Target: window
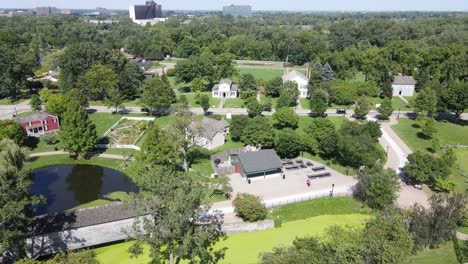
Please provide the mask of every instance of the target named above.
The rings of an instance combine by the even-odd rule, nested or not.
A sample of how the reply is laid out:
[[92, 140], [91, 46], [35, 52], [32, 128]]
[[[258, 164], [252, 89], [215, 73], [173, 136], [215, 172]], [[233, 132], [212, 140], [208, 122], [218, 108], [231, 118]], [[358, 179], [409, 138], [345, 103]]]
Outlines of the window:
[[57, 121], [56, 117], [55, 119], [54, 117], [53, 122], [56, 123]]
[[214, 92], [213, 94], [214, 96], [218, 96], [218, 92]]
[[47, 124], [47, 120], [45, 120], [42, 122], [46, 125]]
[[28, 126], [31, 126], [33, 124], [30, 122], [28, 122]]
[[48, 126], [46, 124], [45, 129], [46, 130], [48, 130]]
[[236, 94], [236, 92], [231, 92], [231, 96], [235, 96]]

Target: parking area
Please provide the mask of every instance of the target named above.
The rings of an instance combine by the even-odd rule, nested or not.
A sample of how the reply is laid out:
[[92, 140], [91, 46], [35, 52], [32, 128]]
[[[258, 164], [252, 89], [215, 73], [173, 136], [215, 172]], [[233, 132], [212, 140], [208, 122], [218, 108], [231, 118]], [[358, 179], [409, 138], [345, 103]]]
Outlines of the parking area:
[[[358, 181], [350, 176], [345, 176], [338, 172], [324, 165], [311, 160], [301, 158], [299, 163], [297, 159], [283, 164], [283, 168], [284, 180], [282, 174], [275, 174], [252, 178], [250, 184], [239, 174], [235, 174], [229, 175], [234, 197], [236, 193], [245, 192], [259, 196], [265, 200], [280, 197], [322, 190], [331, 189], [333, 183], [336, 188], [351, 187]], [[321, 174], [330, 174], [320, 177], [313, 177]], [[309, 178], [310, 185], [306, 184]]]

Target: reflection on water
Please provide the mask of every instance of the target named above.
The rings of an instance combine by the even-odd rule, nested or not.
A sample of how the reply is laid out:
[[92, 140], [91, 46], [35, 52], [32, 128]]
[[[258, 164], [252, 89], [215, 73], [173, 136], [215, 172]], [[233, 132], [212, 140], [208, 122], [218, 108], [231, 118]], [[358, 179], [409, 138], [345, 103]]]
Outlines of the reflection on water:
[[35, 178], [31, 192], [34, 196], [41, 194], [46, 197], [46, 203], [37, 208], [37, 214], [51, 213], [60, 212], [101, 198], [105, 195], [116, 191], [131, 192], [138, 192], [138, 187], [133, 183], [131, 179], [121, 172], [112, 169], [94, 165], [58, 165], [34, 170]]

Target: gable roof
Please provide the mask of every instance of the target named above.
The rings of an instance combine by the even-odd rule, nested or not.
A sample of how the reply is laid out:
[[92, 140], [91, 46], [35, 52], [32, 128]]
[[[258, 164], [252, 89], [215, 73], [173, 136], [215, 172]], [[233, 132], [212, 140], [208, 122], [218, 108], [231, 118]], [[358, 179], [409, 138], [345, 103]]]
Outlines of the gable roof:
[[228, 79], [221, 79], [219, 83], [220, 84], [228, 84], [229, 86], [232, 85], [232, 80]]
[[229, 123], [227, 121], [223, 120], [218, 120], [206, 117], [203, 117], [202, 121], [201, 121], [200, 125], [202, 129], [202, 134], [201, 136], [208, 139], [213, 139], [218, 132], [222, 132], [220, 133], [226, 132], [227, 128], [229, 127]]
[[275, 150], [271, 149], [262, 150], [253, 152], [241, 152], [238, 156], [240, 161], [242, 165], [243, 170], [248, 174], [259, 172], [275, 170], [283, 167], [282, 163]]
[[220, 84], [215, 84], [212, 89], [212, 91], [219, 91], [219, 85], [224, 84], [228, 84], [226, 85], [230, 86], [230, 91], [238, 91], [239, 89], [239, 85], [237, 84], [233, 84], [233, 82], [231, 80], [227, 79], [220, 79], [222, 80], [218, 83]]
[[284, 82], [293, 80], [298, 77], [306, 82], [308, 82], [308, 80], [306, 76], [300, 72], [296, 70], [294, 70], [282, 76], [283, 83]]
[[42, 121], [44, 120], [49, 116], [57, 117], [44, 111], [40, 111], [42, 112], [35, 113], [27, 116], [15, 117], [14, 120], [19, 123], [21, 124], [26, 123], [37, 121]]
[[415, 85], [416, 83], [415, 78], [414, 80], [413, 76], [408, 76], [402, 75], [401, 73], [396, 76], [394, 76], [394, 80], [392, 84], [397, 85]]

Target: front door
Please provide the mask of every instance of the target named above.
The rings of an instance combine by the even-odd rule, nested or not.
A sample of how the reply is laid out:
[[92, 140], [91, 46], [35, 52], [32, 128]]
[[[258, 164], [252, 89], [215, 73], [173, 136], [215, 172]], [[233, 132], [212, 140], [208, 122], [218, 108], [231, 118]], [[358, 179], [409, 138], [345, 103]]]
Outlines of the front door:
[[226, 98], [226, 92], [223, 92], [222, 97], [225, 98]]
[[399, 94], [400, 95], [402, 95], [402, 91], [400, 89]]

